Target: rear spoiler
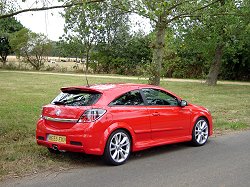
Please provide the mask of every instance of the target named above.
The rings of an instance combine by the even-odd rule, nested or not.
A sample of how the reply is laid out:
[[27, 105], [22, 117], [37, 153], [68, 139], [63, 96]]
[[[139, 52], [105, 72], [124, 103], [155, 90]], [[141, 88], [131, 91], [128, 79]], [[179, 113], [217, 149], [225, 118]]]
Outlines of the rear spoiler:
[[76, 92], [82, 92], [97, 93], [102, 93], [101, 91], [91, 88], [83, 86], [82, 87], [76, 86], [78, 87], [62, 87], [61, 90], [63, 92], [69, 93]]

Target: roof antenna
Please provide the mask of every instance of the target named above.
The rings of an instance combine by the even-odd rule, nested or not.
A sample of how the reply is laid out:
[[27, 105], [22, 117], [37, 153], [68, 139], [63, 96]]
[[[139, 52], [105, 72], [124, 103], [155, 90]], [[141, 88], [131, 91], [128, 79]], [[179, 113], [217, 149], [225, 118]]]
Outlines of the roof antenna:
[[85, 65], [85, 78], [87, 85], [87, 87], [90, 87], [87, 76], [87, 69]]

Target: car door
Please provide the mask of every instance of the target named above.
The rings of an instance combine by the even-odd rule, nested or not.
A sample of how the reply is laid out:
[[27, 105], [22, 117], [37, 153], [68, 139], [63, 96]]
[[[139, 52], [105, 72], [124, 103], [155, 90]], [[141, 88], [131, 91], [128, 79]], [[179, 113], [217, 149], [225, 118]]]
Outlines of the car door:
[[141, 90], [147, 103], [147, 108], [149, 112], [151, 123], [151, 136], [153, 140], [169, 140], [183, 137], [188, 135], [190, 124], [190, 119], [191, 113], [188, 107], [180, 107], [179, 104], [178, 99], [174, 96], [162, 90], [158, 89], [147, 88]]
[[109, 104], [110, 108], [110, 111], [113, 117], [113, 121], [117, 123], [123, 124], [127, 125], [132, 128], [136, 136], [135, 139], [136, 137], [135, 143], [136, 141], [139, 145], [141, 143], [145, 143], [151, 141], [151, 136], [150, 119], [148, 111], [142, 98], [141, 94], [139, 90], [135, 90], [125, 93], [117, 98]]

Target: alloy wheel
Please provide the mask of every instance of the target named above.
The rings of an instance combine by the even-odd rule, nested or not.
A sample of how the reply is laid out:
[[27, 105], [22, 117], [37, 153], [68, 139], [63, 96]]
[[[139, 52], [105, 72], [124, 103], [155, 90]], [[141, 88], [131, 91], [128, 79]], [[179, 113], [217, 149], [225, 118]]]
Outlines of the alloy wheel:
[[123, 132], [116, 132], [112, 137], [110, 141], [109, 148], [110, 155], [113, 160], [117, 163], [121, 163], [125, 161], [128, 157], [130, 152], [130, 140], [128, 136], [128, 135]]
[[198, 121], [195, 126], [194, 133], [194, 137], [196, 141], [199, 145], [203, 145], [205, 142], [206, 144], [206, 142], [208, 138], [208, 125], [207, 121], [203, 120], [205, 119], [202, 119], [198, 120]]

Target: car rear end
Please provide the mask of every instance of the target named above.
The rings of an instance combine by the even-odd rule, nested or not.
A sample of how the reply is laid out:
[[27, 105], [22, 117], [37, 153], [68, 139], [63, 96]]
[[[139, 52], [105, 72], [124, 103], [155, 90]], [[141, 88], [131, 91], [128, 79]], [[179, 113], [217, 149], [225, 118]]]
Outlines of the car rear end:
[[93, 131], [93, 127], [94, 123], [106, 113], [106, 110], [99, 107], [95, 109], [95, 104], [99, 101], [102, 95], [102, 92], [96, 90], [92, 90], [87, 88], [74, 88], [63, 88], [61, 93], [49, 104], [43, 107], [42, 113], [40, 118], [37, 123], [36, 136], [37, 144], [45, 146], [51, 149], [62, 151], [82, 152], [90, 154], [101, 154], [101, 150], [99, 150], [93, 145], [98, 145], [97, 140], [92, 140], [94, 139], [93, 135], [96, 134], [89, 131]]

